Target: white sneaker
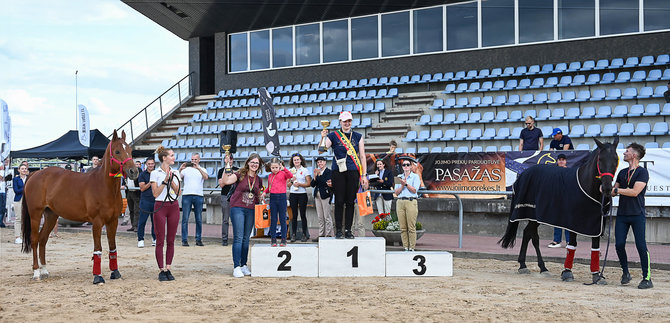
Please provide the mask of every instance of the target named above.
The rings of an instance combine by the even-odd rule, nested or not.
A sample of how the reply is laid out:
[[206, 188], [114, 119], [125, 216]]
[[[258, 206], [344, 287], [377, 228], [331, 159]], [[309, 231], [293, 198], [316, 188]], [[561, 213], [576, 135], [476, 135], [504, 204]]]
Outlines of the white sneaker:
[[241, 269], [242, 273], [246, 276], [250, 276], [251, 274], [251, 272], [247, 265], [245, 265], [241, 267]]
[[410, 253], [411, 252], [414, 252], [416, 250], [412, 248], [409, 248]]
[[404, 248], [404, 251], [409, 251], [409, 249], [408, 248]]
[[242, 271], [242, 267], [235, 267], [233, 271], [233, 275], [235, 278], [239, 278], [244, 277], [244, 273]]
[[560, 248], [562, 247], [561, 243], [557, 243], [553, 241], [547, 246], [550, 248]]
[[138, 245], [137, 243], [138, 248], [144, 248], [144, 240], [142, 240], [138, 241]]
[[18, 237], [16, 238], [14, 243], [17, 244], [22, 244], [22, 242], [23, 242], [21, 237]]
[[154, 238], [152, 241], [152, 246], [156, 246], [156, 241]]

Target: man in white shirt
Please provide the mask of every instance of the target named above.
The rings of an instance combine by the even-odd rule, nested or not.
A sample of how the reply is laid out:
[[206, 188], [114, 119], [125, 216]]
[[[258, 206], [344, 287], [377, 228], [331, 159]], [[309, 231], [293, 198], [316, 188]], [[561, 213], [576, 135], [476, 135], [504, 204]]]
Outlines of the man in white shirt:
[[183, 163], [179, 169], [180, 174], [183, 179], [182, 212], [181, 230], [182, 246], [189, 246], [188, 241], [188, 222], [192, 207], [195, 215], [196, 230], [195, 237], [197, 246], [204, 246], [201, 239], [202, 227], [202, 212], [204, 200], [203, 188], [204, 182], [208, 177], [207, 171], [203, 168], [199, 166], [200, 158], [199, 153], [194, 153], [191, 158], [191, 163]]

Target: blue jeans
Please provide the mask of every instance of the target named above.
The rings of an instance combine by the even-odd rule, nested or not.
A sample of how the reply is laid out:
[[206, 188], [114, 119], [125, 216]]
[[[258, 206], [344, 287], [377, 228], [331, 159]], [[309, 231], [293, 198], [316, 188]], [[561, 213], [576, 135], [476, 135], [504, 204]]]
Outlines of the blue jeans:
[[636, 247], [639, 255], [643, 277], [643, 279], [650, 279], [650, 261], [645, 236], [645, 227], [646, 219], [644, 215], [627, 216], [621, 215], [617, 215], [615, 229], [615, 244], [616, 250], [623, 272], [628, 272], [628, 265], [627, 254], [625, 249], [628, 232], [632, 227]]
[[233, 243], [232, 248], [234, 267], [239, 267], [247, 264], [249, 249], [249, 243], [251, 231], [254, 226], [254, 209], [250, 209], [239, 207], [232, 207], [230, 217], [233, 229]]
[[[562, 239], [562, 230], [558, 228], [554, 228], [554, 234], [553, 241], [559, 243], [561, 243]], [[569, 232], [568, 230], [564, 230], [565, 240], [567, 244], [569, 241]]]
[[195, 241], [201, 241], [202, 223], [202, 212], [204, 200], [204, 196], [192, 195], [184, 195], [182, 198], [182, 211], [181, 232], [181, 236], [182, 242], [186, 242], [188, 237], [188, 222], [190, 213], [192, 207], [195, 215], [196, 232], [195, 235]]
[[0, 193], [0, 227], [4, 227], [4, 219], [7, 211], [6, 210], [6, 193], [2, 192], [4, 193]]
[[154, 201], [142, 199], [140, 201], [140, 214], [138, 223], [137, 230], [138, 241], [143, 241], [145, 233], [145, 226], [147, 222], [147, 219], [151, 219], [151, 231], [152, 239], [156, 241], [156, 236], [155, 234], [153, 217], [154, 205]]
[[269, 233], [271, 237], [277, 237], [276, 232], [277, 220], [279, 219], [280, 224], [281, 228], [281, 238], [285, 240], [287, 235], [286, 212], [287, 212], [286, 193], [270, 193], [270, 214], [271, 218], [270, 231]]

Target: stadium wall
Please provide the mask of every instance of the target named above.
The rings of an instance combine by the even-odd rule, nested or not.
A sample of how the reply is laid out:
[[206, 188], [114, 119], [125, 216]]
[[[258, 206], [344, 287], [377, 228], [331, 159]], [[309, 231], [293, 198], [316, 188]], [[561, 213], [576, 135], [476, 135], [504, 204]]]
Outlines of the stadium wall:
[[[213, 94], [223, 89], [227, 89], [326, 81], [358, 79], [383, 76], [408, 75], [512, 66], [592, 60], [636, 56], [667, 54], [667, 45], [670, 41], [670, 32], [661, 32], [576, 40], [460, 51], [454, 52], [400, 57], [351, 62], [238, 73], [227, 73], [227, 33], [216, 33], [213, 39], [213, 46], [202, 46], [203, 40], [198, 38], [191, 39], [189, 43], [190, 69], [198, 75], [194, 80], [195, 94]], [[203, 63], [203, 59], [210, 59], [208, 54], [202, 51], [213, 51], [213, 64]], [[213, 79], [207, 75], [210, 67], [214, 72]]]

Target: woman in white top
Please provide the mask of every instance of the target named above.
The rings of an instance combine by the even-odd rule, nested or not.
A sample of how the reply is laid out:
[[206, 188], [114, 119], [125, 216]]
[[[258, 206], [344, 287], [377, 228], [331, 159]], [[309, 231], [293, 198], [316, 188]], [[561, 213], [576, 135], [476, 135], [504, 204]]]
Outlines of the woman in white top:
[[[172, 281], [174, 278], [170, 271], [174, 253], [174, 245], [179, 219], [179, 205], [177, 201], [180, 190], [180, 177], [179, 173], [171, 168], [175, 161], [175, 156], [172, 150], [159, 146], [156, 151], [160, 162], [160, 166], [150, 174], [150, 182], [153, 194], [155, 198], [154, 210], [154, 221], [156, 240], [155, 255], [160, 272], [158, 276], [159, 281]], [[163, 258], [163, 244], [167, 245], [164, 265]]]
[[304, 157], [298, 153], [294, 153], [291, 158], [291, 164], [294, 166], [289, 170], [294, 174], [294, 178], [288, 181], [287, 184], [290, 189], [289, 201], [293, 217], [291, 223], [291, 243], [296, 241], [297, 222], [298, 214], [299, 212], [302, 223], [303, 236], [302, 234], [301, 242], [306, 242], [309, 238], [309, 234], [306, 213], [306, 207], [308, 199], [306, 188], [311, 186], [312, 177], [307, 169]]
[[414, 251], [416, 244], [416, 224], [418, 215], [417, 198], [417, 191], [420, 187], [421, 182], [419, 176], [412, 171], [413, 164], [417, 161], [407, 158], [401, 160], [403, 173], [399, 175], [400, 183], [395, 185], [395, 193], [398, 197], [396, 208], [397, 215], [400, 226], [402, 243], [405, 250]]

